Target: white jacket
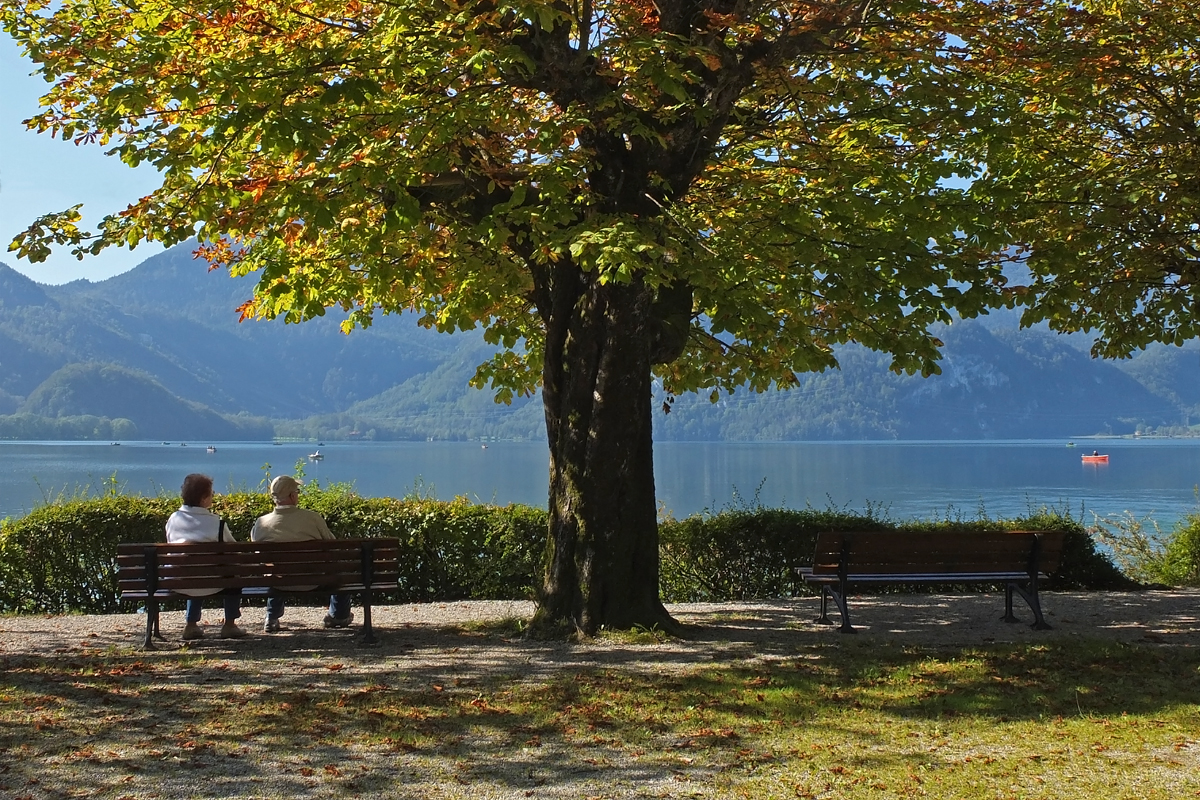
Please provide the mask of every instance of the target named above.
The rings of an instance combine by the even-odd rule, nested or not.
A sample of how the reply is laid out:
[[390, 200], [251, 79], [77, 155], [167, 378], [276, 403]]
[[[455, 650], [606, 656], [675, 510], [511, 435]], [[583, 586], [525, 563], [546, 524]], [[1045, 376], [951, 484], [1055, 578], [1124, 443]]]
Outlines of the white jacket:
[[[221, 518], [208, 509], [201, 506], [182, 505], [180, 509], [172, 513], [165, 526], [167, 543], [213, 542], [217, 541]], [[179, 593], [197, 597], [215, 594], [220, 590], [184, 590]], [[224, 532], [225, 537], [231, 541], [235, 540], [227, 525]]]

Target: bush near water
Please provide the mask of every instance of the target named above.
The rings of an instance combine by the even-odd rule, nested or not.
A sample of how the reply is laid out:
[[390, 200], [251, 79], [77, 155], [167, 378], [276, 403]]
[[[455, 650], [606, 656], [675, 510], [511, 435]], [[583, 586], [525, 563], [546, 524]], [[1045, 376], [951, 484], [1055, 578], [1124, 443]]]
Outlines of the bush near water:
[[1152, 518], [1138, 518], [1129, 512], [1097, 519], [1093, 531], [1094, 536], [1107, 551], [1123, 574], [1142, 584], [1200, 587], [1200, 510], [1186, 515], [1168, 532], [1164, 532]]
[[[1122, 589], [1135, 587], [1095, 546], [1084, 526], [1067, 516], [1049, 513], [1008, 521], [947, 521], [898, 523], [836, 510], [743, 508], [661, 521], [662, 595], [667, 602], [725, 601], [786, 597], [813, 593], [797, 576], [795, 568], [811, 563], [815, 534], [828, 529], [960, 530], [997, 529], [1066, 530], [1068, 543], [1062, 566], [1047, 589]], [[322, 513], [338, 537], [397, 537], [401, 545], [399, 589], [381, 596], [378, 602], [415, 602], [533, 598], [539, 584], [547, 533], [547, 512], [520, 504], [501, 507], [418, 497], [401, 499], [359, 497], [346, 487], [307, 487], [301, 504]], [[121, 605], [116, 582], [115, 550], [118, 543], [164, 541], [164, 521], [178, 506], [177, 498], [122, 495], [114, 488], [104, 496], [67, 499], [40, 507], [24, 517], [0, 521], [0, 611], [8, 613], [110, 613], [132, 610]], [[213, 507], [239, 539], [246, 539], [255, 518], [273, 507], [265, 494], [239, 492], [216, 496]]]

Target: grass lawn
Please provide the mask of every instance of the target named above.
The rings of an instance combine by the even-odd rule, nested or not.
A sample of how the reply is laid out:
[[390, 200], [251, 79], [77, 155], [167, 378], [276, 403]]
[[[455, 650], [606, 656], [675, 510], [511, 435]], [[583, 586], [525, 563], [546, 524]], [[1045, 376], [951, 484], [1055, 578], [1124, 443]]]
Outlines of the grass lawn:
[[1194, 649], [1101, 640], [1069, 640], [950, 649], [905, 646], [847, 637], [763, 659], [747, 652], [666, 664], [655, 656], [654, 637], [615, 637], [608, 643], [626, 654], [618, 662], [579, 658], [545, 669], [539, 643], [513, 641], [508, 626], [444, 628], [430, 646], [465, 668], [416, 669], [414, 653], [319, 650], [267, 656], [193, 650], [81, 649], [48, 657], [0, 657], [0, 798], [170, 798], [417, 797], [1072, 798], [1179, 798], [1200, 796], [1200, 655]]

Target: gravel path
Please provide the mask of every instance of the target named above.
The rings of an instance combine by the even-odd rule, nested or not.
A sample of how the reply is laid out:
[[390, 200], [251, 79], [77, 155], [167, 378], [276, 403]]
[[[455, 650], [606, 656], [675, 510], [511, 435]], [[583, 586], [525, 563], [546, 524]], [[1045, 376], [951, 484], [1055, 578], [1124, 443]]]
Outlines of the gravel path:
[[[1015, 600], [1015, 611], [1023, 624], [1002, 623], [1003, 595], [993, 594], [864, 596], [852, 599], [851, 614], [859, 636], [910, 644], [960, 646], [1001, 642], [1028, 642], [1063, 637], [1097, 637], [1191, 647], [1200, 646], [1200, 590], [1043, 593], [1043, 609], [1053, 631], [1035, 631], [1027, 624], [1033, 617], [1020, 599]], [[627, 646], [604, 639], [581, 643], [523, 641], [469, 636], [470, 628], [530, 617], [532, 603], [513, 601], [471, 601], [375, 607], [373, 619], [380, 643], [362, 652], [377, 657], [399, 656], [432, 661], [456, 660], [464, 670], [472, 664], [429, 648], [467, 634], [466, 639], [518, 658], [531, 653], [568, 666], [612, 653], [617, 659]], [[677, 619], [691, 627], [689, 638], [650, 645], [636, 644], [639, 660], [654, 653], [670, 662], [699, 663], [732, 646], [749, 647], [764, 655], [842, 638], [836, 627], [815, 624], [819, 601], [812, 597], [792, 600], [712, 604], [676, 604], [668, 607]], [[362, 620], [360, 608], [352, 631], [321, 629], [324, 608], [288, 607], [282, 632], [270, 635], [261, 633], [263, 608], [246, 608], [241, 622], [251, 635], [241, 640], [218, 640], [219, 611], [205, 611], [205, 639], [185, 645], [178, 637], [183, 625], [182, 612], [163, 612], [160, 628], [167, 639], [157, 645], [161, 650], [186, 649], [211, 655], [228, 654], [243, 658], [268, 658], [336, 646], [340, 650]], [[61, 654], [96, 649], [140, 647], [146, 618], [139, 614], [0, 617], [0, 656]]]

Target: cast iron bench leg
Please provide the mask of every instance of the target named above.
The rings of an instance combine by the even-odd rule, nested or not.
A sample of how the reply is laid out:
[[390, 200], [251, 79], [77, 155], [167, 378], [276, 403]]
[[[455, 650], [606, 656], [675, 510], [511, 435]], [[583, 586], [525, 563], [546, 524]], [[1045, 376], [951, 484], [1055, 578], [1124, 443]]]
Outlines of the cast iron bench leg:
[[367, 644], [372, 644], [376, 643], [372, 625], [372, 585], [374, 581], [374, 542], [364, 542], [361, 549], [361, 570], [364, 589], [362, 597], [364, 619], [362, 643]]
[[1005, 613], [1001, 620], [1007, 623], [1015, 623], [1020, 621], [1015, 615], [1013, 611], [1013, 595], [1015, 584], [1011, 581], [1006, 583], [1005, 600]]
[[822, 584], [820, 594], [820, 615], [813, 621], [819, 624], [832, 625], [833, 623], [828, 614], [829, 587]]
[[847, 592], [843, 589], [842, 591], [838, 591], [831, 588], [830, 593], [841, 614], [842, 620], [842, 624], [839, 628], [839, 632], [852, 634], [857, 633], [856, 629], [852, 626], [848, 609]]
[[1035, 620], [1031, 627], [1036, 630], [1050, 630], [1053, 628], [1044, 619], [1040, 603], [1040, 598], [1036, 582], [1031, 582], [1030, 588], [1026, 588], [1014, 583], [1010, 584], [1010, 597], [1012, 589], [1018, 592], [1027, 603], [1034, 614]]
[[369, 590], [363, 593], [363, 632], [362, 643], [367, 644], [375, 644], [377, 640], [373, 633], [372, 620], [372, 605], [370, 592]]
[[158, 630], [158, 603], [151, 599], [147, 599], [145, 603], [146, 627], [143, 649], [149, 650], [154, 649], [153, 640], [155, 636], [160, 636]]

